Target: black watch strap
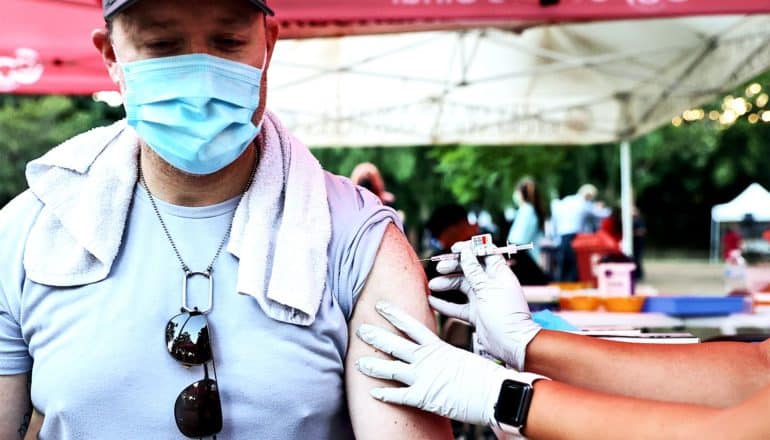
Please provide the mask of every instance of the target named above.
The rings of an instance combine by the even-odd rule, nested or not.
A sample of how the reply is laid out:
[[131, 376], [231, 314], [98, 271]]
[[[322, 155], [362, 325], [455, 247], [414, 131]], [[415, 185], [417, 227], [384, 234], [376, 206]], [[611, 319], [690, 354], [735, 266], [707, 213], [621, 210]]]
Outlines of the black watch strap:
[[500, 428], [507, 433], [518, 434], [519, 436], [526, 423], [528, 414], [534, 391], [532, 384], [537, 380], [542, 379], [547, 379], [546, 377], [529, 373], [519, 373], [515, 375], [516, 379], [506, 379], [502, 382], [497, 402], [495, 406], [494, 416]]

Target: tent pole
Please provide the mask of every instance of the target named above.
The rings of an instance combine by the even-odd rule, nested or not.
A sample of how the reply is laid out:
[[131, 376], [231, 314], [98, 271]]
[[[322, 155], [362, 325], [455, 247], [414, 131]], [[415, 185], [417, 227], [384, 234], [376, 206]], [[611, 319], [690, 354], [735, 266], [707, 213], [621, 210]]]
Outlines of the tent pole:
[[633, 203], [633, 193], [631, 173], [631, 148], [629, 139], [623, 139], [620, 144], [621, 190], [622, 233], [622, 238], [621, 248], [624, 253], [629, 256], [633, 256], [633, 219], [632, 215]]
[[712, 217], [711, 223], [710, 252], [710, 263], [716, 263], [717, 261], [716, 256], [718, 251], [716, 243], [716, 235], [715, 222]]

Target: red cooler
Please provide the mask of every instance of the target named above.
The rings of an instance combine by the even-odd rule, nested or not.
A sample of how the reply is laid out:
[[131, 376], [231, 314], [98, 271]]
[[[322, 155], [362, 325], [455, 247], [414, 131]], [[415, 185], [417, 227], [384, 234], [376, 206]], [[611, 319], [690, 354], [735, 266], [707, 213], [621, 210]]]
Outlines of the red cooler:
[[572, 242], [572, 246], [575, 252], [577, 261], [578, 275], [580, 281], [590, 282], [596, 287], [597, 279], [593, 272], [593, 264], [606, 254], [620, 252], [619, 243], [610, 235], [604, 231], [600, 231], [592, 234], [577, 234]]

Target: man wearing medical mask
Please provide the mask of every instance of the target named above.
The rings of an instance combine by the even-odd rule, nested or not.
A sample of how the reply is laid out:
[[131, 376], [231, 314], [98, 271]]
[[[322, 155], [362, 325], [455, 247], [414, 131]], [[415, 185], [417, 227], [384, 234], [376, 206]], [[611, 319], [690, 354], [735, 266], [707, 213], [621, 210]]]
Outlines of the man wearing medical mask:
[[398, 360], [361, 358], [356, 365], [365, 375], [394, 380], [394, 385], [371, 390], [371, 395], [377, 400], [419, 408], [464, 422], [489, 425], [501, 436], [522, 434], [535, 439], [600, 439], [604, 438], [675, 439], [770, 438], [770, 418], [764, 416], [770, 403], [770, 339], [758, 345], [734, 342], [675, 345], [638, 344], [609, 341], [542, 329], [532, 320], [520, 285], [500, 255], [489, 256], [479, 263], [467, 242], [455, 244], [451, 250], [461, 253], [459, 267], [456, 261], [443, 261], [438, 270], [446, 275], [430, 280], [432, 290], [462, 289], [469, 297], [468, 305], [458, 305], [431, 298], [431, 304], [442, 313], [469, 321], [474, 325], [484, 350], [511, 368], [448, 345], [408, 314], [393, 305], [381, 302], [376, 306], [379, 312], [409, 337], [404, 338], [372, 325], [364, 325], [358, 329], [358, 337]]
[[28, 437], [67, 439], [100, 438], [446, 438], [450, 433], [447, 421], [420, 411], [387, 405], [370, 399], [367, 392], [378, 382], [354, 372], [353, 360], [376, 352], [347, 331], [366, 322], [388, 325], [373, 309], [379, 299], [396, 303], [426, 323], [431, 322], [422, 271], [400, 230], [397, 214], [347, 180], [324, 172], [303, 144], [284, 129], [277, 117], [265, 109], [268, 70], [278, 32], [271, 8], [264, 0], [103, 0], [105, 28], [94, 31], [92, 40], [123, 96], [127, 119], [73, 138], [27, 166], [29, 189], [0, 212], [0, 436], [3, 440], [24, 435], [34, 410]]

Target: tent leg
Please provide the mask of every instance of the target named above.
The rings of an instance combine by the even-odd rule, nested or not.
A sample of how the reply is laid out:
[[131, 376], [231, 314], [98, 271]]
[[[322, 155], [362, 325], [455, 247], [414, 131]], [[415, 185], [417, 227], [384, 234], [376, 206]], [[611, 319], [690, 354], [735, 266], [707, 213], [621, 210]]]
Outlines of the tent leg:
[[722, 259], [721, 249], [721, 223], [717, 222], [712, 219], [711, 226], [712, 235], [711, 238], [711, 244], [710, 263], [720, 263]]
[[622, 238], [621, 248], [624, 253], [629, 256], [633, 256], [633, 218], [632, 214], [633, 204], [633, 194], [631, 170], [631, 149], [629, 140], [623, 140], [620, 144], [621, 190], [622, 231]]
[[716, 257], [717, 253], [716, 245], [715, 247], [716, 238], [715, 223], [712, 218], [711, 224], [710, 245], [710, 263], [717, 263]]

